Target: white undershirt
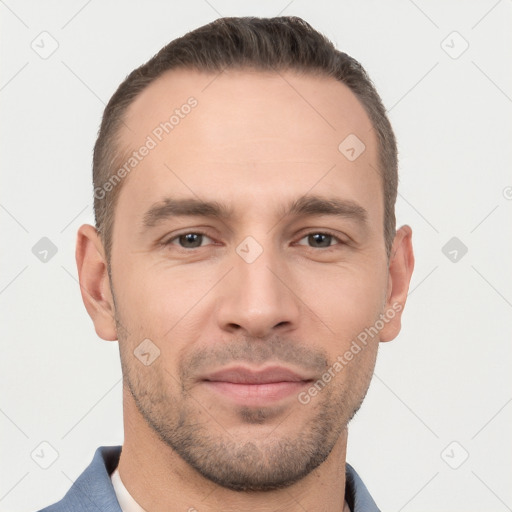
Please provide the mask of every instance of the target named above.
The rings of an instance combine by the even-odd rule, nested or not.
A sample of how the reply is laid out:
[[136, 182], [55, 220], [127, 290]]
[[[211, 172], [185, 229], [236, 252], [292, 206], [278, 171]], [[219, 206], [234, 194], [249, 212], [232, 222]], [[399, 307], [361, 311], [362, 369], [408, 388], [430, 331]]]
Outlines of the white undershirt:
[[[135, 500], [130, 494], [124, 485], [116, 467], [116, 470], [111, 474], [111, 479], [117, 499], [121, 508], [122, 512], [146, 512]], [[343, 512], [351, 512], [349, 506], [345, 500]]]
[[118, 501], [122, 512], [146, 512], [135, 500], [130, 494], [124, 485], [121, 479], [117, 467], [116, 470], [112, 473], [111, 478], [112, 483]]

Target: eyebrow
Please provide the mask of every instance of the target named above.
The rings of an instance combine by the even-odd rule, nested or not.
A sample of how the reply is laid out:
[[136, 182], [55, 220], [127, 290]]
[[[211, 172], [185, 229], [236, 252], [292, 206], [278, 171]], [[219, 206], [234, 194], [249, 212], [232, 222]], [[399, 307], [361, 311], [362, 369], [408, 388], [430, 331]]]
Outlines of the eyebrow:
[[160, 202], [153, 205], [144, 215], [143, 225], [148, 229], [167, 219], [179, 216], [188, 216], [207, 217], [223, 219], [227, 219], [232, 216], [233, 212], [231, 208], [214, 201], [204, 201], [192, 198], [180, 199], [170, 198], [166, 198]]
[[367, 224], [368, 216], [367, 210], [355, 202], [351, 200], [335, 198], [329, 198], [313, 195], [307, 195], [299, 198], [290, 205], [289, 208], [282, 211], [283, 217], [289, 215], [303, 216], [312, 215], [330, 215], [354, 220], [363, 225]]
[[[150, 228], [170, 218], [182, 216], [208, 217], [226, 220], [235, 216], [232, 208], [215, 201], [205, 201], [193, 198], [178, 199], [168, 197], [152, 206], [144, 215], [143, 224], [144, 228]], [[289, 216], [300, 216], [329, 215], [354, 220], [360, 224], [366, 225], [368, 218], [367, 210], [352, 200], [325, 197], [313, 195], [305, 195], [293, 201], [287, 206], [282, 208], [279, 213], [279, 219]]]

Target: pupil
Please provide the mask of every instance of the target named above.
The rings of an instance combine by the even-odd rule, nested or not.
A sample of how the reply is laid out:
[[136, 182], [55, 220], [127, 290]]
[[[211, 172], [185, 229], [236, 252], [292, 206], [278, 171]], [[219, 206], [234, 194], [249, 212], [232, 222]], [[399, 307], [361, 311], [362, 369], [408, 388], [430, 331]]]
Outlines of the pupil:
[[330, 235], [318, 233], [317, 234], [309, 235], [309, 242], [313, 244], [314, 246], [316, 243], [316, 247], [329, 247], [330, 245], [331, 239], [331, 235]]
[[199, 247], [201, 244], [202, 238], [201, 240], [202, 235], [193, 233], [188, 233], [190, 234], [182, 235], [180, 237], [180, 244], [188, 248], [192, 248]]

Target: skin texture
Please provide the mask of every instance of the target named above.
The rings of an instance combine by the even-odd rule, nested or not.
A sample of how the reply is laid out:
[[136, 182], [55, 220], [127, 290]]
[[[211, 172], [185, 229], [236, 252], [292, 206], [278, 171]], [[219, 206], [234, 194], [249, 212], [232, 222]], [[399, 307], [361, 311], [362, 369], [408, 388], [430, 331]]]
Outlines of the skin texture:
[[[110, 274], [100, 239], [93, 226], [83, 225], [78, 232], [77, 261], [83, 298], [98, 335], [105, 340], [118, 340], [122, 364], [125, 437], [119, 468], [121, 479], [136, 501], [148, 511], [183, 510], [343, 510], [347, 424], [360, 405], [371, 380], [379, 341], [390, 341], [400, 332], [400, 320], [414, 264], [409, 226], [398, 229], [389, 260], [384, 250], [382, 184], [378, 169], [377, 144], [368, 115], [348, 88], [333, 79], [282, 72], [278, 74], [241, 70], [214, 75], [184, 70], [168, 72], [146, 89], [128, 109], [122, 140], [125, 150], [138, 149], [154, 129], [192, 96], [199, 102], [124, 180], [115, 212]], [[203, 381], [213, 372], [239, 365], [256, 370], [278, 365], [295, 371], [303, 380], [293, 392], [279, 399], [255, 402], [234, 399]], [[144, 226], [145, 213], [168, 198], [219, 202], [232, 210], [229, 217], [174, 216]], [[298, 401], [298, 392], [309, 389], [349, 348], [355, 338], [393, 308], [395, 314], [307, 405]], [[306, 195], [354, 202], [366, 211], [365, 223], [352, 216], [285, 213], [289, 204]], [[349, 134], [356, 134], [367, 147], [352, 163], [337, 148]], [[147, 366], [133, 354], [144, 339], [149, 339], [160, 355]], [[241, 255], [240, 246], [260, 255], [249, 264]], [[177, 236], [199, 232], [205, 235], [186, 239]], [[334, 237], [308, 236], [328, 232]], [[252, 237], [248, 246], [240, 245], [248, 236]]]

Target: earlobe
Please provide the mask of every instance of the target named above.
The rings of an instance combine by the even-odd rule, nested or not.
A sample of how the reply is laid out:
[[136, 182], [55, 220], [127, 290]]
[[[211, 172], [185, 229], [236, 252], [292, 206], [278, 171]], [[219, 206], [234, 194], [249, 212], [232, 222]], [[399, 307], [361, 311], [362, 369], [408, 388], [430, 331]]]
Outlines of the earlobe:
[[114, 304], [111, 292], [106, 258], [100, 237], [96, 229], [90, 225], [83, 225], [78, 230], [75, 256], [78, 270], [80, 288], [83, 301], [89, 315], [93, 321], [96, 332], [102, 339], [109, 341], [117, 340], [117, 335], [114, 317]]
[[389, 264], [388, 285], [385, 307], [383, 313], [386, 317], [387, 321], [380, 333], [380, 341], [384, 342], [393, 340], [399, 333], [401, 328], [401, 317], [406, 301], [410, 282], [414, 266], [414, 255], [412, 245], [412, 229], [408, 226], [404, 225], [396, 233], [391, 251]]

